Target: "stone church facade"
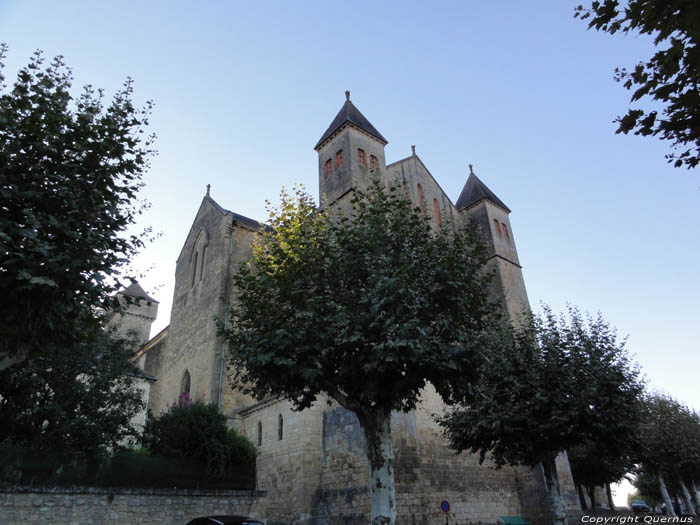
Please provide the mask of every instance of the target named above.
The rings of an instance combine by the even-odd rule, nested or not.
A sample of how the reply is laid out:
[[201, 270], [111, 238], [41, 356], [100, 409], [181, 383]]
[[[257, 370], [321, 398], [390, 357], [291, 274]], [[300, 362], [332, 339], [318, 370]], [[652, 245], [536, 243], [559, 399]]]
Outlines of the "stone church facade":
[[[148, 341], [138, 351], [134, 360], [145, 373], [157, 380], [150, 385], [149, 410], [158, 415], [183, 394], [217, 403], [232, 425], [246, 434], [257, 447], [258, 488], [267, 491], [264, 515], [268, 524], [309, 523], [367, 524], [369, 511], [368, 472], [364, 434], [355, 415], [335, 403], [321, 398], [309, 409], [295, 413], [288, 401], [277, 399], [257, 400], [241, 393], [230, 383], [226, 373], [225, 346], [217, 331], [216, 319], [222, 320], [235, 294], [231, 287], [233, 273], [240, 264], [249, 260], [261, 223], [223, 208], [206, 191], [176, 263], [175, 286], [170, 325]], [[387, 165], [384, 152], [387, 141], [351, 102], [347, 91], [345, 104], [315, 146], [319, 160], [319, 187], [323, 205], [347, 208], [353, 192], [362, 189], [372, 177], [404, 183], [410, 198], [438, 226], [444, 221], [470, 221], [478, 227], [492, 254], [489, 263], [496, 271], [495, 287], [513, 319], [529, 307], [507, 206], [471, 170], [463, 190], [454, 205], [416, 153]], [[544, 477], [541, 469], [513, 468], [494, 469], [468, 454], [454, 455], [443, 438], [433, 416], [445, 410], [440, 397], [428, 386], [416, 411], [392, 414], [392, 435], [396, 464], [396, 485], [398, 524], [445, 523], [445, 517], [439, 507], [442, 500], [451, 502], [450, 523], [495, 522], [502, 515], [521, 516], [540, 523], [546, 522]], [[559, 476], [569, 515], [581, 513], [566, 455], [558, 457]], [[139, 317], [137, 311], [129, 322], [146, 335], [155, 314], [152, 308]]]

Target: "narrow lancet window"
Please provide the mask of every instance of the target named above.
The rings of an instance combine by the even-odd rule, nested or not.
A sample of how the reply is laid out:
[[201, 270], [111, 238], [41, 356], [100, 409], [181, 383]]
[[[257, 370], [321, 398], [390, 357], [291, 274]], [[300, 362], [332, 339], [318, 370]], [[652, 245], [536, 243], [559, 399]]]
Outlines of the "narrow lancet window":
[[420, 208], [424, 215], [425, 215], [426, 212], [425, 207], [423, 190], [422, 185], [419, 183], [417, 186], [418, 203]]
[[333, 169], [332, 160], [330, 159], [328, 159], [325, 164], [325, 175], [328, 176], [330, 175]]
[[336, 153], [336, 168], [338, 168], [342, 166], [343, 164], [343, 151], [341, 150]]
[[181, 399], [186, 397], [189, 398], [190, 391], [191, 385], [191, 377], [189, 371], [185, 369], [181, 382], [181, 388], [180, 393]]
[[503, 223], [501, 223], [502, 229], [504, 234], [506, 238], [509, 238], [508, 230], [505, 224]]
[[281, 414], [278, 417], [278, 440], [282, 440], [283, 438], [283, 418]]
[[257, 427], [257, 442], [258, 446], [261, 446], [262, 444], [262, 424], [259, 420]]
[[435, 220], [438, 227], [441, 227], [441, 214], [439, 204], [437, 200], [438, 199], [433, 199], [433, 208]]
[[357, 152], [358, 154], [358, 161], [359, 165], [364, 166], [368, 165], [367, 164], [365, 151], [362, 149], [358, 148]]
[[371, 169], [376, 170], [378, 169], [378, 160], [376, 156], [372, 155], [370, 157], [370, 165]]
[[198, 252], [195, 252], [194, 259], [192, 267], [192, 285], [193, 287], [196, 281], [197, 268], [198, 256]]
[[500, 225], [497, 219], [494, 219], [494, 223], [496, 232], [499, 234], [501, 234], [501, 230]]

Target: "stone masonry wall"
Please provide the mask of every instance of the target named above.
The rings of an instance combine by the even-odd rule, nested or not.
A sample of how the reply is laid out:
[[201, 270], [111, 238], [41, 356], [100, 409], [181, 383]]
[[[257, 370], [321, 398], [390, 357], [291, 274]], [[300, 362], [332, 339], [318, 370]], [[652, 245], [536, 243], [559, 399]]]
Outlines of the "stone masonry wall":
[[[323, 401], [319, 401], [310, 408], [300, 412], [293, 410], [292, 405], [289, 401], [271, 399], [257, 404], [238, 413], [232, 420], [234, 426], [240, 430], [256, 445], [258, 454], [256, 461], [257, 475], [257, 488], [265, 491], [269, 494], [264, 507], [268, 525], [294, 523], [310, 519], [315, 505], [320, 478], [321, 458], [321, 425]], [[280, 440], [280, 415], [282, 419], [282, 434]]]
[[0, 520], [4, 524], [69, 525], [118, 525], [142, 523], [150, 523], [168, 525], [183, 525], [194, 518], [214, 514], [238, 514], [265, 520], [261, 510], [265, 493], [260, 491], [206, 491], [155, 489], [146, 490], [77, 488], [48, 488], [40, 490], [3, 490], [0, 494]]
[[[398, 524], [443, 524], [446, 518], [440, 509], [441, 500], [448, 500], [452, 506], [450, 522], [459, 524], [484, 522], [493, 523], [502, 515], [520, 515], [521, 510], [515, 471], [510, 468], [495, 470], [487, 463], [480, 465], [476, 456], [468, 454], [455, 455], [442, 437], [433, 416], [442, 410], [442, 402], [430, 386], [424, 394], [421, 405], [412, 413], [393, 413], [392, 418], [392, 438], [396, 463], [395, 472]], [[324, 412], [323, 443], [324, 463], [322, 475], [321, 504], [317, 508], [318, 523], [347, 524], [366, 524], [369, 516], [369, 495], [368, 488], [369, 472], [364, 434], [355, 415], [337, 405]]]

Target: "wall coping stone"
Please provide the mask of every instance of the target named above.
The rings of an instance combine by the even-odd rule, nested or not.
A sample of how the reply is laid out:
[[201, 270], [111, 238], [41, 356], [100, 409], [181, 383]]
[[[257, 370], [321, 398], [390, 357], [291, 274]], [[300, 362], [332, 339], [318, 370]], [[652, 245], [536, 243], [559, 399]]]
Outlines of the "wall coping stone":
[[27, 493], [50, 494], [100, 494], [123, 495], [149, 495], [201, 497], [266, 497], [268, 492], [263, 490], [219, 489], [165, 488], [145, 488], [111, 487], [67, 486], [30, 486], [13, 485], [0, 488], [0, 493]]

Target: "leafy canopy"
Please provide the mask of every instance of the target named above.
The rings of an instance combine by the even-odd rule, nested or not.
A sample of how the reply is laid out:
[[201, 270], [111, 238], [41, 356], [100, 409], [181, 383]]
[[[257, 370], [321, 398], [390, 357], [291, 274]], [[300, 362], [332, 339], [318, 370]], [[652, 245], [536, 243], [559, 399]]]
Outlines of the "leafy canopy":
[[622, 83], [625, 88], [632, 91], [631, 102], [635, 103], [645, 98], [659, 104], [663, 110], [630, 108], [625, 115], [615, 120], [619, 125], [616, 133], [658, 136], [662, 139], [671, 141], [674, 151], [665, 157], [677, 168], [685, 165], [688, 169], [696, 167], [700, 160], [700, 3], [696, 0], [630, 0], [621, 6], [618, 0], [593, 1], [590, 10], [579, 5], [574, 16], [589, 20], [588, 27], [614, 34], [619, 31], [625, 33], [653, 35], [655, 45], [660, 48], [649, 60], [638, 63], [632, 71], [623, 68], [615, 70], [615, 80]]
[[0, 369], [41, 349], [49, 342], [69, 348], [80, 340], [77, 330], [97, 326], [96, 308], [117, 307], [110, 298], [118, 289], [129, 260], [142, 245], [145, 234], [129, 235], [126, 230], [134, 224], [144, 205], [136, 199], [152, 150], [153, 136], [144, 135], [152, 104], [138, 111], [132, 103], [132, 81], [128, 79], [106, 107], [103, 91], [88, 85], [76, 100], [71, 94], [72, 74], [59, 55], [46, 67], [41, 52], [37, 51], [27, 66], [21, 69], [11, 90], [4, 84], [2, 62], [7, 46], [0, 45], [0, 297]]
[[449, 413], [441, 422], [452, 445], [458, 451], [467, 450], [480, 453], [482, 462], [489, 452], [498, 467], [507, 464], [537, 465], [572, 447], [591, 441], [611, 455], [623, 453], [638, 427], [638, 400], [643, 388], [637, 367], [631, 362], [622, 342], [618, 342], [615, 331], [600, 317], [584, 319], [576, 309], [570, 307], [568, 318], [556, 318], [549, 308], [544, 308], [544, 315], [514, 331], [504, 330], [501, 334], [505, 344], [491, 346], [473, 391], [465, 398], [463, 406]]
[[171, 406], [168, 411], [157, 417], [149, 416], [141, 441], [151, 454], [169, 458], [184, 458], [191, 459], [206, 466], [211, 473], [222, 474], [233, 472], [238, 466], [255, 462], [255, 448], [249, 440], [234, 429], [227, 428], [225, 416], [219, 410], [215, 403], [205, 403], [201, 400], [190, 401], [188, 396], [181, 396], [177, 403]]
[[671, 479], [678, 475], [686, 479], [695, 479], [700, 473], [700, 415], [673, 398], [662, 394], [655, 394], [646, 397], [644, 401], [644, 416], [640, 436], [639, 460], [644, 471], [656, 475], [661, 474]]
[[270, 209], [269, 230], [262, 234], [249, 265], [243, 265], [234, 280], [238, 296], [231, 309], [231, 327], [226, 336], [230, 344], [229, 357], [236, 381], [259, 399], [272, 395], [292, 399], [298, 409], [308, 407], [324, 391], [363, 420], [363, 414], [387, 416], [391, 410], [408, 410], [415, 407], [420, 391], [429, 381], [448, 402], [466, 388], [473, 377], [478, 351], [486, 341], [496, 308], [488, 299], [489, 278], [484, 269], [486, 251], [469, 228], [445, 227], [435, 232], [426, 218], [406, 200], [398, 187], [387, 189], [376, 179], [366, 193], [354, 195], [351, 216], [341, 216], [332, 210], [318, 208], [309, 195], [298, 190], [294, 197], [283, 192], [280, 207]]
[[134, 341], [98, 330], [85, 337], [68, 352], [62, 345], [46, 344], [42, 353], [23, 363], [0, 371], [0, 418], [3, 422], [0, 441], [28, 447], [34, 450], [50, 450], [60, 455], [87, 459], [102, 457], [136, 437], [138, 430], [132, 426], [132, 419], [144, 406], [141, 392], [137, 387], [137, 369], [127, 361], [133, 353]]

